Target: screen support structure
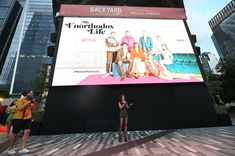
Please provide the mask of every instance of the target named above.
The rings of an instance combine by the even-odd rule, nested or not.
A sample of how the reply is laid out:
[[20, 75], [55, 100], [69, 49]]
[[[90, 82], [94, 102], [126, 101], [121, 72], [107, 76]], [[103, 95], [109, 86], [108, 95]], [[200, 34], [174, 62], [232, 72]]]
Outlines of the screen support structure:
[[53, 56], [52, 63], [52, 67], [50, 76], [49, 81], [49, 86], [52, 86], [52, 83], [54, 74], [56, 61], [58, 50], [60, 37], [61, 35], [62, 26], [63, 22], [63, 17], [58, 16], [57, 18], [56, 16], [56, 19], [58, 23], [58, 27], [57, 32], [58, 30], [56, 37], [56, 43]]
[[[119, 95], [124, 93], [129, 101], [134, 101], [135, 105], [130, 113], [129, 124], [130, 122], [130, 130], [170, 129], [218, 126], [217, 118], [205, 83], [188, 83], [186, 84], [170, 84], [126, 85], [94, 86], [76, 86], [50, 87], [47, 102], [45, 114], [41, 129], [41, 134], [59, 134], [85, 132], [117, 131], [119, 118], [118, 117], [117, 101]], [[63, 20], [61, 16], [60, 20], [52, 69], [52, 74], [55, 67], [55, 63], [62, 26]], [[184, 19], [184, 23], [192, 45], [195, 51], [195, 47], [192, 41], [190, 32], [186, 22]], [[196, 57], [201, 70], [203, 72], [197, 56]], [[52, 81], [53, 75], [51, 75], [51, 83]]]
[[204, 69], [203, 71], [203, 67], [200, 61], [200, 60], [199, 56], [195, 53], [196, 49], [195, 44], [193, 42], [192, 35], [190, 31], [189, 27], [186, 20], [184, 18], [183, 20], [184, 24], [190, 40], [191, 44], [193, 48], [194, 52], [195, 55], [197, 60], [197, 64], [198, 64], [203, 78], [205, 83], [206, 81], [206, 75]]

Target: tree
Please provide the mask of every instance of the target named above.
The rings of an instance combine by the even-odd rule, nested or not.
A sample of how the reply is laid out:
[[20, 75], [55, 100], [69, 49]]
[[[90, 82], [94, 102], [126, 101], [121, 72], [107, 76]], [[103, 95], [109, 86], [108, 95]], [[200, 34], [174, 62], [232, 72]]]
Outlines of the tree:
[[47, 66], [45, 65], [43, 65], [40, 72], [33, 82], [32, 87], [32, 89], [36, 92], [42, 92], [46, 90], [47, 90], [48, 86], [48, 83], [46, 83], [47, 71]]
[[206, 83], [211, 96], [218, 95], [216, 94], [221, 94], [222, 90], [223, 90], [222, 86], [222, 82], [220, 78], [220, 75], [212, 73], [211, 71], [210, 73], [208, 72], [206, 73], [207, 77], [207, 81]]
[[207, 84], [209, 91], [211, 95], [216, 95], [221, 94], [222, 90], [223, 92], [222, 83], [223, 85], [222, 81], [215, 80], [213, 81], [208, 81]]
[[222, 62], [218, 65], [218, 70], [221, 74], [220, 78], [218, 78], [222, 81], [222, 85], [223, 91], [222, 89], [221, 95], [223, 98], [224, 102], [228, 102], [235, 101], [235, 59], [228, 59]]

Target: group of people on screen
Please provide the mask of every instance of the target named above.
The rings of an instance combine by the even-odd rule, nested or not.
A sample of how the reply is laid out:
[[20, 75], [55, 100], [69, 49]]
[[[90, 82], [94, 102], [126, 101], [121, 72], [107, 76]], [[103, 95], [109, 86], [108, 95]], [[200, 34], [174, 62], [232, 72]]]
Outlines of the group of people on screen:
[[[181, 77], [181, 75], [176, 74], [169, 71], [165, 66], [173, 63], [173, 56], [171, 52], [168, 48], [167, 44], [163, 43], [160, 36], [156, 36], [156, 49], [155, 53], [162, 54], [162, 59], [159, 61], [155, 60], [152, 53], [153, 47], [153, 42], [151, 37], [147, 36], [146, 31], [142, 31], [142, 36], [140, 37], [138, 42], [130, 35], [130, 31], [126, 31], [125, 36], [121, 38], [120, 46], [118, 41], [115, 37], [116, 33], [111, 31], [109, 38], [108, 36], [105, 41], [107, 48], [106, 72], [104, 77], [112, 75], [112, 63], [117, 63], [121, 74], [121, 79], [122, 81], [129, 77], [129, 78], [134, 77], [138, 79], [145, 76], [154, 76], [161, 79], [170, 80]], [[129, 65], [127, 71], [124, 70], [123, 65], [125, 63]]]

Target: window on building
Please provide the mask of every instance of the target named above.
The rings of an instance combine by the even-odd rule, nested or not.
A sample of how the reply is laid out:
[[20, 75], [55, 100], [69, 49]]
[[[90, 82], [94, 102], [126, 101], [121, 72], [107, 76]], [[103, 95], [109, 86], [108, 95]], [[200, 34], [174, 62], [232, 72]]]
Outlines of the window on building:
[[223, 9], [221, 12], [223, 19], [226, 17], [225, 11]]
[[223, 19], [223, 18], [221, 11], [218, 15], [219, 17], [219, 21], [220, 23]]
[[225, 10], [226, 16], [227, 17], [230, 15], [228, 7], [225, 7], [224, 12]]
[[233, 8], [231, 4], [231, 2], [228, 6], [229, 12], [232, 13], [233, 12]]
[[235, 7], [235, 1], [233, 1], [231, 2], [234, 7]]

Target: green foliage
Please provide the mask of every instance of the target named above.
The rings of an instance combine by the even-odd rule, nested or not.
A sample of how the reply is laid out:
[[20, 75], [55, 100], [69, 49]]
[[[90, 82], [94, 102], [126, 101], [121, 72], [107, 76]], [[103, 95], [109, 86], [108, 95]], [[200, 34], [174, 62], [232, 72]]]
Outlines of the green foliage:
[[44, 65], [41, 70], [40, 72], [34, 81], [32, 85], [32, 89], [36, 92], [41, 92], [45, 91], [48, 87], [48, 84], [45, 83], [46, 78], [47, 74], [47, 69], [45, 65]]
[[222, 90], [223, 90], [222, 85], [223, 84], [221, 80], [220, 79], [220, 75], [215, 74], [211, 73], [207, 73], [206, 76], [207, 74], [207, 83], [206, 81], [208, 88], [208, 89], [210, 93], [213, 97], [213, 95], [221, 94]]
[[222, 64], [220, 68], [220, 69], [222, 73], [221, 78], [223, 83], [222, 86], [223, 88], [222, 97], [224, 97], [224, 101], [227, 102], [235, 101], [235, 59], [229, 59], [222, 63]]
[[212, 74], [208, 76], [208, 80], [207, 84], [211, 94], [213, 95], [220, 94], [224, 102], [228, 102], [235, 101], [235, 59], [226, 59], [228, 60], [219, 63], [216, 68], [218, 72], [222, 73], [219, 75], [214, 75]]
[[210, 74], [207, 74], [208, 81], [221, 81], [221, 75], [209, 73]]
[[221, 94], [222, 90], [223, 90], [222, 85], [223, 83], [220, 81], [208, 81], [207, 86], [208, 84], [208, 88], [209, 90], [211, 95], [214, 95]]
[[215, 104], [214, 107], [217, 115], [218, 114], [227, 114], [227, 109], [225, 105], [221, 105]]
[[36, 110], [32, 112], [32, 118], [34, 122], [39, 122], [43, 120], [44, 111], [38, 110]]

